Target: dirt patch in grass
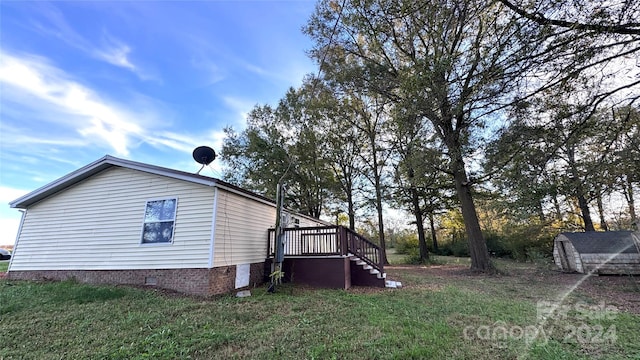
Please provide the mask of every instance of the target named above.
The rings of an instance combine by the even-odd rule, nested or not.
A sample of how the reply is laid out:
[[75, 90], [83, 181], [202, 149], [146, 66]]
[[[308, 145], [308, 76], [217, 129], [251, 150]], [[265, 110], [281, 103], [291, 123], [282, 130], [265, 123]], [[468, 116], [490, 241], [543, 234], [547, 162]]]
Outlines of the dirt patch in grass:
[[568, 288], [578, 283], [577, 290], [578, 294], [586, 295], [592, 299], [597, 304], [602, 302], [616, 306], [620, 310], [636, 314], [640, 314], [640, 277], [636, 276], [587, 276], [575, 274], [565, 274], [559, 273], [554, 278], [550, 278], [550, 281], [556, 281], [564, 283]]
[[390, 278], [401, 281], [405, 289], [427, 289], [438, 290], [453, 284], [469, 291], [494, 294], [501, 293], [508, 297], [534, 301], [543, 300], [552, 301], [566, 298], [596, 304], [602, 303], [615, 306], [619, 311], [640, 314], [640, 276], [605, 276], [565, 273], [552, 269], [548, 266], [530, 263], [510, 263], [497, 264], [499, 270], [497, 274], [487, 275], [479, 275], [469, 270], [468, 265], [447, 264], [443, 265], [405, 265], [389, 266], [385, 268]]

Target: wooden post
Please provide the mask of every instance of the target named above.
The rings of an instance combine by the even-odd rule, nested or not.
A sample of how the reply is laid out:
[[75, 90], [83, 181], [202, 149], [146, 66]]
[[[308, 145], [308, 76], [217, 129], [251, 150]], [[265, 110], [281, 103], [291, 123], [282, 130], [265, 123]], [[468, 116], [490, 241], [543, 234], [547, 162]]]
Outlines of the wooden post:
[[346, 230], [343, 226], [338, 226], [337, 230], [337, 235], [340, 246], [341, 255], [347, 255], [348, 253], [348, 242]]

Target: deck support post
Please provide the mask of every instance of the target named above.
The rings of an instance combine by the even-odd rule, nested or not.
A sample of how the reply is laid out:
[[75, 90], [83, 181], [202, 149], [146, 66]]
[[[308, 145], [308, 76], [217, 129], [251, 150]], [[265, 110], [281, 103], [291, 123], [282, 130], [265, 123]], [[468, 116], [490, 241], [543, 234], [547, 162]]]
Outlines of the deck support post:
[[339, 225], [337, 234], [340, 247], [341, 255], [348, 255], [348, 250], [349, 246], [348, 241], [347, 234], [346, 230], [344, 226], [340, 226]]

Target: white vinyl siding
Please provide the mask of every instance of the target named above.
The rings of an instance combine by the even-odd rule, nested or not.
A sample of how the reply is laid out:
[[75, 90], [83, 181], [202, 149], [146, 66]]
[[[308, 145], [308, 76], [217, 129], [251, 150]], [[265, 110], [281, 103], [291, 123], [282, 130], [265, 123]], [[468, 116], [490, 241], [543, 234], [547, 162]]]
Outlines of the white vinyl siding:
[[[28, 208], [10, 270], [72, 270], [202, 268], [208, 267], [214, 192], [212, 187], [120, 167], [113, 167], [97, 174]], [[173, 243], [165, 246], [141, 246], [141, 229], [146, 203], [149, 199], [178, 198], [174, 228]]]
[[216, 213], [216, 222], [214, 240], [214, 267], [262, 262], [266, 259], [267, 230], [275, 225], [275, 216], [276, 212], [275, 205], [266, 204], [219, 188]]
[[[275, 226], [276, 211], [275, 204], [269, 204], [221, 189], [219, 189], [218, 194], [214, 240], [214, 267], [263, 262], [267, 254], [267, 239], [268, 229]], [[325, 224], [317, 220], [295, 214], [293, 217], [300, 219], [300, 226], [321, 226]]]
[[[294, 215], [296, 219], [300, 219], [298, 226], [301, 227], [312, 227], [321, 226], [325, 226], [327, 225], [317, 220], [305, 217], [297, 216]], [[291, 224], [291, 227], [294, 227], [294, 224]]]

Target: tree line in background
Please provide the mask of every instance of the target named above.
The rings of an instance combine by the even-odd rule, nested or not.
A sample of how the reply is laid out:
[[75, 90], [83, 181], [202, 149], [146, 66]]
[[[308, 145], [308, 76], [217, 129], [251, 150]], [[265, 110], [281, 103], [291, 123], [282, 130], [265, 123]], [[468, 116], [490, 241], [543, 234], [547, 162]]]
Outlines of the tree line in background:
[[[300, 88], [289, 90], [276, 106], [258, 105], [248, 115], [246, 130], [239, 132], [227, 127], [222, 153], [226, 180], [275, 198], [276, 185], [282, 178], [287, 186], [286, 204], [290, 208], [315, 217], [322, 216], [368, 233], [384, 248], [395, 243], [398, 228], [385, 229], [385, 209], [401, 209], [412, 215], [405, 223], [414, 228], [399, 245], [415, 248], [417, 261], [427, 261], [429, 251], [470, 255], [473, 270], [490, 271], [489, 252], [522, 258], [547, 253], [551, 237], [561, 230], [627, 229], [637, 226], [634, 193], [640, 185], [640, 126], [638, 53], [640, 49], [640, 2], [622, 1], [604, 6], [594, 2], [541, 0], [537, 1], [438, 0], [421, 2], [393, 0], [320, 1], [304, 30], [316, 44], [309, 54], [318, 63], [321, 76], [307, 76]], [[614, 209], [604, 206], [618, 196], [622, 205]]]

